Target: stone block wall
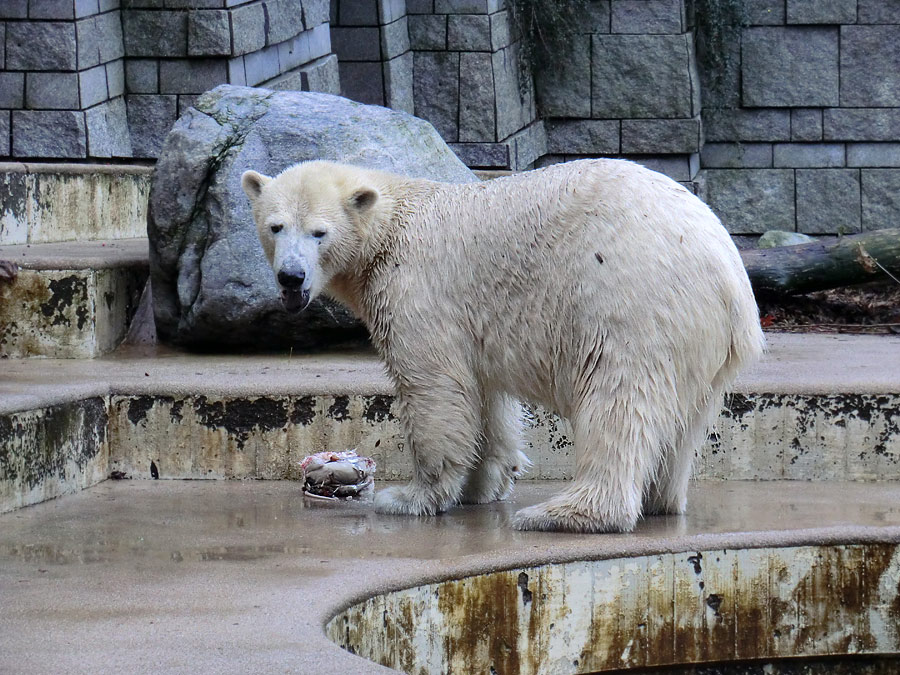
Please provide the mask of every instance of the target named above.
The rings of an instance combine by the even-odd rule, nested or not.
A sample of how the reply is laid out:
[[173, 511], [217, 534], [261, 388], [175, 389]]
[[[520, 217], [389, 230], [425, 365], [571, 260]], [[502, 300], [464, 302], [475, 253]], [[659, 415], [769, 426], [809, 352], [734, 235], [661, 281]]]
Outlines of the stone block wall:
[[4, 0], [0, 5], [0, 155], [22, 158], [52, 157], [69, 159], [126, 156], [131, 154], [124, 97], [124, 53], [118, 0]]
[[502, 0], [407, 0], [409, 38], [414, 63], [414, 114], [430, 121], [465, 163], [475, 168], [527, 168], [546, 152], [546, 133], [537, 116], [532, 78], [520, 65], [519, 53], [520, 43], [512, 16]]
[[700, 115], [699, 82], [694, 53], [694, 38], [684, 0], [591, 0], [580, 30], [551, 64], [535, 73], [539, 112], [546, 122], [548, 153], [540, 163], [562, 161], [587, 156], [609, 156], [630, 158], [683, 182], [692, 181], [697, 174], [703, 135]]
[[331, 32], [333, 48], [338, 58], [342, 95], [364, 103], [384, 106], [414, 113], [413, 84], [413, 55], [411, 51], [405, 0], [331, 0]]
[[730, 55], [731, 64], [718, 86], [704, 87], [703, 116], [706, 143], [701, 154], [701, 193], [733, 233], [750, 234], [776, 228], [814, 234], [850, 233], [900, 225], [900, 3], [883, 0], [745, 0], [748, 21]]
[[126, 157], [155, 158], [171, 125], [199, 94], [222, 83], [265, 86], [271, 88], [339, 92], [337, 58], [331, 51], [328, 0], [1, 0], [0, 5], [0, 157], [68, 159]]

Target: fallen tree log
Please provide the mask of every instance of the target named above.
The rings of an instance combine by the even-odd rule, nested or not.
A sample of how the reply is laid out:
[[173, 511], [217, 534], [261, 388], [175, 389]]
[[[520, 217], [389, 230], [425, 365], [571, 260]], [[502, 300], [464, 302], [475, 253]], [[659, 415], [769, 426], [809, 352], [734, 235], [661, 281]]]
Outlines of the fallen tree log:
[[887, 279], [892, 275], [900, 280], [900, 229], [884, 229], [861, 234], [826, 239], [808, 244], [761, 249], [749, 249], [741, 251], [741, 256], [755, 292], [758, 296], [793, 295]]

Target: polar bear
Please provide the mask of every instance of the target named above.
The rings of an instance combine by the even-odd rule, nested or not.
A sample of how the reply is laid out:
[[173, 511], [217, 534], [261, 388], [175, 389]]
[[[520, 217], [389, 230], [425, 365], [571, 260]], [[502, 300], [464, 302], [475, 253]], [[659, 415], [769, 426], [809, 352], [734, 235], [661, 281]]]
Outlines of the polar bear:
[[576, 457], [575, 477], [553, 499], [516, 512], [513, 525], [520, 529], [603, 532], [632, 531], [642, 514], [683, 514], [692, 460], [738, 371], [761, 354], [765, 346], [753, 293], [736, 247], [714, 214], [684, 187], [664, 176], [624, 160], [580, 160], [480, 183], [446, 184], [321, 161], [301, 162], [272, 179], [250, 170], [242, 176], [265, 254], [272, 266], [287, 310], [301, 311], [321, 292], [343, 303], [365, 322], [396, 386], [401, 421], [414, 461], [414, 479], [407, 485], [378, 491], [375, 510], [395, 514], [436, 514], [460, 503], [486, 503], [506, 497], [529, 462], [520, 450], [520, 400], [543, 406], [571, 420]]

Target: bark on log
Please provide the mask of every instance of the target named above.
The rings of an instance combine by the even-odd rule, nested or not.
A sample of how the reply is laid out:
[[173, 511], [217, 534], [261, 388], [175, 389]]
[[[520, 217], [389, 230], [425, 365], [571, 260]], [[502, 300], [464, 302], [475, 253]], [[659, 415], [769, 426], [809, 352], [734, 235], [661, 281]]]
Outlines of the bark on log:
[[741, 255], [753, 288], [758, 295], [793, 295], [887, 279], [889, 278], [882, 268], [886, 268], [893, 276], [900, 278], [900, 229], [886, 229], [799, 245], [741, 251]]

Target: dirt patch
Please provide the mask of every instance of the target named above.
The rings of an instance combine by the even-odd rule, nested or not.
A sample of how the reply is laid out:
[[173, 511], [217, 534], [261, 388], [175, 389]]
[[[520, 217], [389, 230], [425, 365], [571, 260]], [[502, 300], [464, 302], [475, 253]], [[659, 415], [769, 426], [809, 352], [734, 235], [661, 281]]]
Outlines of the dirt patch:
[[883, 334], [900, 334], [900, 283], [886, 282], [838, 289], [782, 298], [758, 297], [762, 325], [767, 331], [784, 332], [817, 332]]

